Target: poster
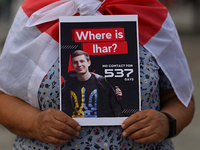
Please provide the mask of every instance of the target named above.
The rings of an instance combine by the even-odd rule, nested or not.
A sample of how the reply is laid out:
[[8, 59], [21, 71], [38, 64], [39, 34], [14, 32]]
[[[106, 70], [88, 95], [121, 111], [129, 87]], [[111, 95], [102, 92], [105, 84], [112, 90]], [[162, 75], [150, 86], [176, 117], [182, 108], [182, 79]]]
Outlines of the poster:
[[109, 15], [107, 16], [65, 16], [59, 18], [60, 33], [60, 43], [59, 47], [60, 51], [60, 86], [61, 84], [60, 93], [60, 110], [64, 112], [73, 118], [83, 126], [90, 126], [119, 125], [129, 116], [141, 110], [139, 71], [138, 24], [137, 15]]

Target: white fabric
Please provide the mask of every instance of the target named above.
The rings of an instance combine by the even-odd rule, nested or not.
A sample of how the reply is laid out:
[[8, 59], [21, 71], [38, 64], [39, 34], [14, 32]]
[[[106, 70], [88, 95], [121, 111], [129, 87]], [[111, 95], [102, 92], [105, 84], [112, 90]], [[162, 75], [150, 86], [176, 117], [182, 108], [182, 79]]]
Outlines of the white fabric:
[[44, 43], [45, 47], [41, 53], [41, 55], [38, 61], [37, 65], [34, 66], [35, 69], [34, 69], [28, 84], [28, 96], [29, 104], [37, 108], [39, 108], [38, 101], [38, 89], [40, 85], [42, 80], [48, 71], [52, 66], [54, 62], [58, 59], [58, 51], [59, 45], [52, 37], [45, 33], [43, 35], [40, 39], [37, 40], [44, 39], [42, 42], [42, 43], [39, 41], [37, 42], [43, 44]]
[[171, 17], [169, 13], [159, 32], [147, 42], [144, 46], [147, 50], [151, 52], [156, 59], [158, 63], [170, 81], [175, 92], [177, 96], [186, 107], [187, 107], [189, 103], [194, 89], [188, 64], [184, 55], [179, 37], [176, 29]]
[[24, 13], [22, 9], [20, 8], [9, 33], [1, 56], [0, 63], [1, 64], [0, 71], [0, 90], [6, 93], [20, 98], [35, 107], [39, 108], [37, 98], [37, 94], [38, 88], [41, 83], [42, 79], [45, 75], [49, 69], [58, 57], [58, 52], [57, 50], [59, 46], [57, 42], [52, 39], [49, 35], [45, 33], [41, 34], [41, 32], [35, 27], [29, 28], [25, 27], [26, 21], [27, 23], [28, 17]]
[[59, 19], [59, 16], [72, 16], [78, 12], [81, 16], [90, 15], [98, 15], [101, 13], [97, 12], [97, 11], [101, 5], [103, 3], [98, 0], [60, 0], [62, 1], [57, 1], [48, 5], [45, 7], [44, 7], [32, 14], [26, 25], [27, 27], [33, 26], [58, 19]]
[[[55, 20], [64, 15], [73, 15], [78, 12], [82, 15], [103, 15], [97, 11], [102, 3], [98, 0], [61, 0], [44, 7], [37, 11], [29, 18], [26, 16], [21, 7], [11, 28], [5, 44], [4, 49], [0, 58], [0, 90], [10, 95], [16, 96], [20, 98], [35, 107], [38, 108], [37, 92], [40, 84], [45, 74], [46, 74], [58, 57], [58, 50], [59, 48], [58, 43], [52, 37], [45, 33], [42, 33], [34, 26], [47, 22]], [[183, 53], [178, 35], [176, 29], [169, 15], [163, 25], [162, 29], [144, 45], [154, 56], [171, 82], [174, 89], [178, 97], [183, 104], [187, 107], [192, 94], [193, 88], [191, 77], [187, 62]]]
[[38, 89], [40, 85], [43, 78], [51, 67], [58, 57], [58, 53], [59, 45], [51, 36], [45, 33], [42, 33], [34, 26], [45, 22], [52, 21], [58, 19], [60, 15], [73, 15], [78, 12], [82, 15], [103, 15], [96, 11], [101, 6], [101, 2], [99, 0], [62, 0], [51, 4], [37, 11], [29, 18], [27, 17], [22, 8], [20, 8], [17, 14], [9, 33], [5, 43], [3, 51], [0, 57], [0, 91], [1, 91], [9, 95], [15, 96], [25, 101], [34, 107], [39, 108], [37, 95]]

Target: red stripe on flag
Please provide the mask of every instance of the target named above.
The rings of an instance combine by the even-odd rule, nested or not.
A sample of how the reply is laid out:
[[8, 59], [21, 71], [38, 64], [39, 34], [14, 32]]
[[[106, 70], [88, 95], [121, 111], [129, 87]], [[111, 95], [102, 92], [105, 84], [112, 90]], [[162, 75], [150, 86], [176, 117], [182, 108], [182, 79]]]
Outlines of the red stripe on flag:
[[[167, 17], [168, 13], [168, 11], [166, 7], [158, 1], [156, 0], [105, 0], [105, 1], [102, 5], [102, 7], [98, 10], [104, 15], [112, 15], [133, 14], [137, 14], [139, 19], [139, 43], [143, 45], [147, 43], [161, 28], [163, 23]], [[27, 0], [23, 3], [22, 7], [24, 11], [27, 15], [29, 17], [36, 11], [43, 7], [59, 0]], [[59, 24], [58, 20], [46, 23], [37, 26], [38, 28], [41, 32], [45, 32], [48, 34], [57, 41], [59, 41]]]
[[53, 21], [39, 25], [37, 25], [37, 27], [42, 33], [45, 32], [49, 35], [55, 40], [58, 42], [59, 42], [59, 22], [60, 21], [56, 20], [54, 21]]
[[[22, 4], [22, 8], [28, 17], [29, 17], [36, 11], [37, 11], [42, 8], [54, 2], [59, 1], [61, 0], [38, 0], [40, 1], [34, 0], [27, 0]], [[49, 22], [39, 25], [37, 25], [37, 27], [42, 33], [45, 32], [51, 36], [52, 38], [58, 42], [59, 42], [59, 21], [57, 20]]]
[[22, 8], [28, 17], [29, 17], [36, 11], [37, 11], [42, 8], [54, 2], [59, 1], [61, 0], [27, 0], [22, 4]]
[[139, 40], [140, 44], [144, 45], [145, 44], [161, 29], [162, 25], [166, 19], [168, 14], [168, 11], [166, 7], [157, 0], [105, 0], [105, 1], [102, 5], [99, 10], [102, 14], [107, 15], [112, 15], [131, 14], [136, 14], [138, 15], [139, 25]]

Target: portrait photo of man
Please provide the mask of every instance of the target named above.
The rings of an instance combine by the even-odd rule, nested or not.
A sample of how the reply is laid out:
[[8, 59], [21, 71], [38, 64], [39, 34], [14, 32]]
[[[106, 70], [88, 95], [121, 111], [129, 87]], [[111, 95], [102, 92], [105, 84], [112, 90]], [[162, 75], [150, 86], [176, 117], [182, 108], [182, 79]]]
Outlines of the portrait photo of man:
[[77, 118], [108, 117], [121, 117], [123, 116], [122, 112], [122, 108], [120, 100], [122, 99], [122, 93], [121, 89], [117, 86], [114, 88], [109, 84], [105, 77], [96, 73], [88, 71], [91, 64], [91, 60], [89, 55], [87, 52], [80, 50], [75, 50], [71, 55], [72, 68], [75, 70], [67, 73], [68, 75], [66, 80], [65, 78], [65, 85], [62, 90], [62, 110], [67, 114], [73, 118]]

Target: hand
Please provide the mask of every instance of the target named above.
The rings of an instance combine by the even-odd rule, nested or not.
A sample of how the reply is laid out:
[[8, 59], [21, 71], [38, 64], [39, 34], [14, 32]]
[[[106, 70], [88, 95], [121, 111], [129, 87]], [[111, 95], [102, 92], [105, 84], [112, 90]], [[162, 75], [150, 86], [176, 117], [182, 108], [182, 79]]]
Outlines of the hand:
[[115, 86], [116, 90], [115, 88], [115, 94], [118, 96], [122, 96], [122, 92], [120, 88], [117, 86]]
[[48, 109], [37, 114], [33, 120], [33, 130], [36, 138], [46, 143], [49, 143], [61, 145], [65, 144], [68, 140], [74, 137], [79, 135], [80, 125], [73, 119], [69, 116], [64, 113], [64, 112], [54, 109]]
[[162, 113], [158, 111], [151, 109], [147, 109], [149, 110], [144, 110], [136, 113], [132, 115], [128, 118], [122, 123], [122, 128], [125, 129], [122, 134], [124, 137], [128, 137], [129, 139], [133, 139], [138, 143], [144, 143], [161, 142], [168, 136], [169, 132], [169, 122], [167, 117]]

